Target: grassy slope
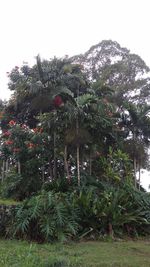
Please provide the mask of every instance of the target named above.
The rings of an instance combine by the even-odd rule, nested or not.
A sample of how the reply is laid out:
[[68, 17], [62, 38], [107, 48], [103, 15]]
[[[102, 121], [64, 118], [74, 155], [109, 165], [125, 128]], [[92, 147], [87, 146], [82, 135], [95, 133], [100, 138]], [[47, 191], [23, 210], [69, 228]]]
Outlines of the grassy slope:
[[75, 266], [92, 267], [96, 266], [107, 267], [150, 267], [150, 242], [142, 241], [134, 242], [130, 241], [126, 242], [88, 242], [76, 243], [68, 245], [55, 244], [53, 245], [48, 244], [40, 245], [32, 243], [31, 245], [26, 242], [6, 240], [0, 240], [0, 266], [3, 267], [66, 267]]

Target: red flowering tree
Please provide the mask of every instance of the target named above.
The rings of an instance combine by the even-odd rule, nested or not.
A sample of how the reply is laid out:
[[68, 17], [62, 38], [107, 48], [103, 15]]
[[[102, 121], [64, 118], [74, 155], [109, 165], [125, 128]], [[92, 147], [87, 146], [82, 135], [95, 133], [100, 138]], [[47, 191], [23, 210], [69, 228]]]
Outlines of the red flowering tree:
[[[48, 142], [48, 137], [46, 133], [43, 133], [43, 130], [40, 126], [35, 129], [31, 129], [25, 124], [21, 125], [12, 120], [7, 125], [8, 129], [3, 131], [1, 135], [1, 143], [0, 150], [1, 158], [3, 161], [3, 172], [2, 176], [4, 181], [9, 179], [10, 177], [14, 179], [14, 184], [16, 184], [18, 188], [15, 188], [15, 195], [17, 191], [17, 198], [23, 198], [27, 195], [37, 190], [39, 190], [42, 184], [47, 178], [44, 173], [43, 166], [48, 160], [48, 156], [50, 152], [48, 148], [49, 146]], [[9, 192], [11, 191], [9, 186]], [[15, 183], [15, 178], [17, 180]]]

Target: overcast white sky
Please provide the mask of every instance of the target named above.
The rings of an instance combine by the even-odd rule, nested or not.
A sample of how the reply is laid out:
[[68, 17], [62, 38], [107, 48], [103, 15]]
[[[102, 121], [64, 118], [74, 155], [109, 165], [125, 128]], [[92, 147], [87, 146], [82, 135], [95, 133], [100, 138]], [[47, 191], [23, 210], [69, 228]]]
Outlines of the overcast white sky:
[[105, 39], [111, 39], [117, 41], [123, 46], [131, 50], [131, 52], [136, 53], [142, 57], [150, 67], [150, 36], [149, 32], [150, 24], [150, 0], [1, 0], [0, 3], [0, 99], [8, 98], [9, 94], [7, 87], [7, 82], [6, 72], [11, 70], [15, 65], [20, 66], [24, 60], [32, 64], [35, 62], [35, 57], [39, 52], [41, 57], [49, 59], [54, 56], [60, 57], [67, 54], [71, 55], [83, 53], [93, 45]]
[[146, 62], [150, 67], [150, 39], [149, 35], [150, 19], [150, 0], [1, 0], [0, 3], [0, 87], [0, 98], [8, 97], [6, 72], [11, 70], [16, 65], [21, 65], [23, 61], [33, 63], [37, 54], [40, 53], [41, 57], [48, 58], [55, 56], [71, 55], [85, 52], [93, 45], [105, 39], [110, 39], [118, 41], [121, 45], [127, 47], [133, 52], [139, 54]]

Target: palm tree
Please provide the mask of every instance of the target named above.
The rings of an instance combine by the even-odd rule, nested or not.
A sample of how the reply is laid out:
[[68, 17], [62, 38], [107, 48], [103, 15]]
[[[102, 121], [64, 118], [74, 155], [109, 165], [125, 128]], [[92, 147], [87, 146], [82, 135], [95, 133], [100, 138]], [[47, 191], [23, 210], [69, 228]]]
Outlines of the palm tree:
[[83, 153], [84, 155], [84, 160], [89, 170], [89, 174], [92, 175], [92, 155], [97, 153], [97, 147], [99, 143], [99, 148], [103, 142], [106, 142], [108, 134], [111, 129], [112, 119], [108, 116], [106, 106], [104, 102], [96, 96], [93, 91], [93, 94], [87, 93], [83, 94], [76, 97], [76, 105], [68, 107], [68, 122], [65, 133], [65, 143], [67, 147], [71, 145], [76, 148], [76, 168], [77, 172], [78, 184], [80, 187], [81, 180], [80, 169], [83, 164], [83, 160], [81, 158], [81, 154], [83, 159]]
[[131, 142], [129, 141], [131, 138], [133, 146], [133, 164], [134, 168], [135, 186], [137, 185], [136, 176], [137, 170], [138, 168], [139, 174], [139, 179], [138, 184], [139, 182], [139, 189], [140, 187], [140, 177], [143, 155], [142, 157], [141, 152], [144, 156], [144, 152], [146, 151], [147, 146], [149, 142], [150, 134], [150, 117], [149, 119], [150, 106], [148, 105], [140, 105], [142, 104], [135, 105], [131, 103], [127, 103], [129, 104], [125, 104], [125, 107], [128, 112], [128, 114], [123, 114], [122, 113], [125, 126], [130, 130], [129, 134], [130, 134], [128, 142]]
[[[87, 87], [84, 75], [82, 74], [80, 66], [76, 65], [72, 65], [68, 62], [63, 62], [59, 60], [55, 59], [50, 64], [45, 62], [42, 64], [48, 64], [48, 68], [52, 71], [47, 71], [47, 74], [44, 73], [42, 67], [41, 62], [39, 57], [37, 57], [37, 61], [38, 73], [40, 78], [40, 82], [41, 82], [43, 86], [41, 90], [44, 94], [44, 97], [47, 98], [51, 95], [51, 99], [61, 98], [65, 102], [62, 104], [70, 103], [72, 107], [72, 110], [74, 110], [76, 115], [75, 123], [76, 127], [76, 134], [78, 137], [79, 131], [79, 120], [78, 118], [79, 114], [78, 103], [78, 98], [82, 92], [83, 88]], [[54, 178], [56, 175], [56, 139], [57, 125], [55, 128], [55, 123], [53, 123], [53, 129], [55, 129], [54, 134], [53, 132], [54, 144]], [[80, 166], [79, 168], [80, 162], [80, 148], [77, 142], [77, 168], [78, 184], [80, 184]], [[68, 179], [68, 181], [70, 180], [69, 169], [68, 171], [67, 152], [67, 144], [65, 144], [64, 153], [64, 163]], [[37, 103], [40, 101], [41, 97], [37, 96], [36, 99]], [[65, 130], [67, 126], [67, 122], [65, 126], [64, 124], [63, 126]], [[57, 108], [59, 109], [58, 104], [55, 108], [57, 113]], [[45, 90], [50, 93], [46, 94], [45, 95]], [[76, 100], [74, 100], [74, 96], [76, 96]], [[61, 111], [64, 112], [64, 110]], [[65, 107], [66, 109], [66, 104]]]

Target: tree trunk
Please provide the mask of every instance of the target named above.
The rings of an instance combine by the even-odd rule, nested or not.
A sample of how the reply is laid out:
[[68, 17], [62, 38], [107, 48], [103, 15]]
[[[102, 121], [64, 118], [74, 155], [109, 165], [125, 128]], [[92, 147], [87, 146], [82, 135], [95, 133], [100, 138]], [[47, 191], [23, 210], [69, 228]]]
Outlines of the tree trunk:
[[139, 185], [138, 184], [139, 190], [140, 192], [140, 188], [141, 176], [141, 166], [139, 162], [139, 177], [138, 181]]
[[108, 232], [110, 237], [113, 238], [114, 236], [112, 224], [109, 222], [108, 225]]
[[45, 179], [44, 171], [44, 167], [43, 165], [41, 169], [42, 173], [42, 178], [43, 184]]
[[[77, 154], [77, 172], [78, 186], [80, 186], [80, 181], [81, 183], [80, 179], [81, 181], [80, 174], [80, 149], [78, 137], [79, 137], [79, 116], [77, 111], [76, 126], [77, 141], [77, 152], [76, 150]], [[79, 110], [78, 103], [79, 91], [79, 87], [78, 85], [77, 92], [77, 107]]]
[[2, 172], [2, 183], [3, 183], [5, 176], [5, 161], [3, 159]]
[[135, 152], [135, 148], [136, 144], [135, 143], [136, 139], [135, 128], [133, 128], [133, 135], [134, 149], [134, 160], [133, 158], [134, 162], [134, 180], [135, 188], [137, 188], [136, 171], [137, 173], [137, 165]]
[[90, 149], [89, 158], [89, 173], [90, 177], [92, 174], [92, 160], [91, 155], [91, 151]]
[[67, 145], [65, 145], [64, 154], [64, 163], [67, 176], [68, 183], [72, 182], [71, 181], [71, 177], [70, 176], [68, 164], [67, 157]]
[[76, 127], [77, 141], [77, 149], [76, 147], [77, 151], [76, 149], [77, 155], [77, 172], [78, 186], [80, 186], [80, 179], [81, 181], [80, 176], [80, 148], [78, 140], [79, 132], [79, 127], [78, 114], [77, 116], [76, 123]]
[[135, 189], [137, 187], [136, 174], [136, 169], [137, 171], [136, 164], [136, 158], [134, 156], [134, 177]]
[[77, 174], [78, 182], [78, 186], [80, 186], [81, 179], [80, 176], [80, 148], [78, 144], [77, 147]]
[[9, 166], [8, 162], [8, 158], [6, 161], [6, 175], [8, 172], [8, 168]]
[[56, 132], [54, 131], [53, 139], [54, 145], [54, 160], [53, 173], [53, 177], [55, 181], [57, 177], [57, 168], [56, 155]]
[[51, 179], [52, 182], [53, 180], [53, 173], [51, 161], [51, 158], [49, 158], [49, 175]]
[[18, 174], [21, 174], [21, 165], [19, 159], [18, 162]]

